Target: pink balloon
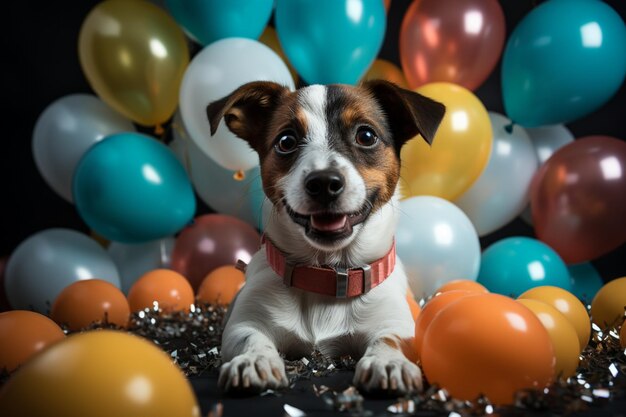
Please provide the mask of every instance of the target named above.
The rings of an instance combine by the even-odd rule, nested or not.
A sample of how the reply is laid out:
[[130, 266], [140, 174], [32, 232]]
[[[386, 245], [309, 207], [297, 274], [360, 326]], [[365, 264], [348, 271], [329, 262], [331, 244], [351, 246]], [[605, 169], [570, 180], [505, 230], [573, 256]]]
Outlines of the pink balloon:
[[182, 231], [176, 240], [171, 259], [171, 268], [186, 277], [190, 282], [193, 288], [197, 290], [205, 276], [218, 267], [226, 265], [235, 265], [239, 259], [247, 263], [258, 250], [260, 246], [260, 236], [257, 231], [246, 223], [231, 216], [216, 214], [208, 214], [196, 218], [193, 224]]
[[407, 10], [402, 23], [399, 43], [401, 63], [406, 77], [411, 88], [416, 88], [424, 84], [439, 81], [459, 84], [471, 90], [478, 88], [494, 69], [503, 49], [506, 31], [504, 14], [497, 0], [457, 0], [453, 2], [438, 0], [415, 0]]
[[607, 136], [589, 136], [574, 141], [557, 150], [536, 173], [531, 188], [531, 205], [534, 228], [538, 238], [549, 245], [569, 264], [585, 262], [606, 254], [626, 241], [626, 157], [626, 142]]

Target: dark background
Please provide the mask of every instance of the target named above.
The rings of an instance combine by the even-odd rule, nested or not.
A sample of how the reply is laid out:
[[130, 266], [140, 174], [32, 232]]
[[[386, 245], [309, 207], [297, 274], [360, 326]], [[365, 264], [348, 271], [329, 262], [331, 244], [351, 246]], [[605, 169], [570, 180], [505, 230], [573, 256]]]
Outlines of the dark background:
[[[92, 93], [79, 65], [77, 47], [79, 29], [84, 18], [97, 1], [82, 0], [75, 2], [42, 2], [18, 1], [4, 3], [1, 43], [2, 136], [1, 141], [0, 180], [1, 188], [0, 257], [7, 255], [23, 240], [35, 232], [52, 227], [64, 227], [89, 232], [72, 205], [55, 194], [46, 184], [36, 169], [31, 151], [32, 131], [37, 118], [47, 105], [61, 96], [79, 92]], [[599, 133], [626, 139], [626, 85], [622, 87], [610, 102], [594, 113], [568, 126], [576, 137]], [[403, 14], [409, 4], [410, 0], [392, 0], [388, 16], [387, 32], [380, 57], [399, 64], [398, 37]], [[626, 274], [626, 244], [593, 263], [606, 281]], [[499, 65], [488, 80], [476, 93], [488, 109], [504, 113], [500, 92], [500, 70]], [[531, 0], [501, 0], [506, 19], [509, 34], [520, 19], [539, 2]], [[518, 235], [532, 236], [532, 229], [518, 218], [505, 228], [481, 240], [483, 248], [495, 241], [507, 236]], [[626, 2], [622, 0], [607, 0], [610, 5], [626, 19]], [[207, 212], [208, 208], [200, 204], [200, 212]], [[440, 0], [449, 2], [454, 8], [454, 0]]]

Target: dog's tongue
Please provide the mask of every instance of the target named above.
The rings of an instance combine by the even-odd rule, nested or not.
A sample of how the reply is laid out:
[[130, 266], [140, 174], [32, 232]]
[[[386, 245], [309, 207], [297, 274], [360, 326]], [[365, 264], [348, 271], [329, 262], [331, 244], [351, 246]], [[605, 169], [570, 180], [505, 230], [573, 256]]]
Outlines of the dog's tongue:
[[312, 227], [320, 231], [329, 232], [338, 231], [344, 228], [347, 221], [347, 215], [324, 214], [320, 215], [311, 215], [311, 223]]

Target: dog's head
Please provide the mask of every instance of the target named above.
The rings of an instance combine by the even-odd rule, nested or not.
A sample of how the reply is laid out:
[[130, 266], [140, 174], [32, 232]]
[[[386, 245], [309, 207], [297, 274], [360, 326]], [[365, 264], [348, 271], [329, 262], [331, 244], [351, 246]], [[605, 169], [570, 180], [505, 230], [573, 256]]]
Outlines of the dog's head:
[[293, 92], [273, 82], [254, 82], [243, 85], [228, 96], [209, 105], [207, 111], [212, 135], [222, 118], [233, 133], [248, 142], [260, 157], [262, 181], [266, 195], [283, 215], [288, 216], [310, 245], [320, 250], [331, 251], [346, 247], [359, 232], [370, 215], [388, 202], [394, 194], [400, 173], [400, 150], [404, 143], [418, 134], [430, 144], [445, 112], [443, 105], [412, 91], [405, 90], [385, 81], [368, 81], [357, 87], [342, 85], [312, 85]]

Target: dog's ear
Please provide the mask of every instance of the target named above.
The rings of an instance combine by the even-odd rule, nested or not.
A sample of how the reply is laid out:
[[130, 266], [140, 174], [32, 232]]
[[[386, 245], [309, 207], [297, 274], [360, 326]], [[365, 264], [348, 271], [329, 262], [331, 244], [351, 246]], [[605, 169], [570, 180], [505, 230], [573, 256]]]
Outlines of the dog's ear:
[[265, 127], [268, 122], [271, 112], [277, 107], [284, 95], [289, 94], [289, 88], [276, 83], [264, 81], [256, 81], [242, 85], [226, 97], [209, 104], [206, 110], [210, 126], [211, 135], [214, 135], [222, 118], [231, 132], [240, 138], [246, 140], [255, 150], [258, 146], [264, 138]]
[[362, 87], [371, 92], [386, 114], [396, 147], [400, 149], [404, 143], [419, 133], [425, 141], [431, 144], [445, 113], [445, 105], [415, 92], [404, 89], [390, 82], [383, 80], [371, 80], [363, 83]]

